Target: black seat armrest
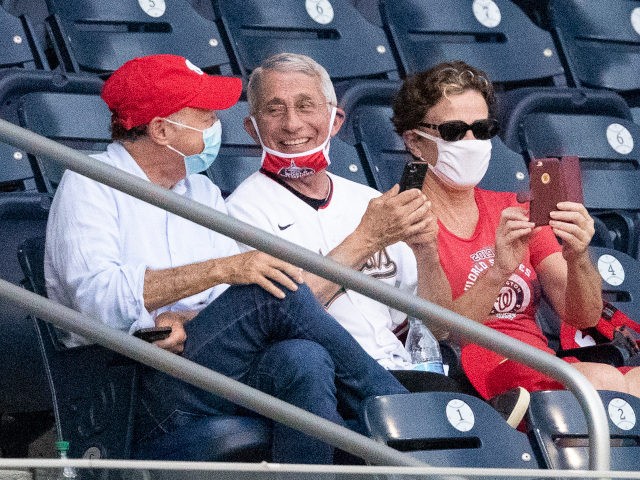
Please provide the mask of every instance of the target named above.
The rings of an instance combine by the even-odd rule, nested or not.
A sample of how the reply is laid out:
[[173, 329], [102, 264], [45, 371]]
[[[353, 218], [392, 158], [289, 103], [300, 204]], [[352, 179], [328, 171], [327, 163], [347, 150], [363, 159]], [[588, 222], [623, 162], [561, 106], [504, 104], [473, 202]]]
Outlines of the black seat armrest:
[[626, 349], [613, 343], [604, 343], [596, 345], [570, 349], [564, 350], [559, 350], [556, 355], [561, 358], [568, 357], [574, 357], [581, 361], [585, 361], [592, 362], [609, 364], [615, 367], [623, 366], [630, 355]]

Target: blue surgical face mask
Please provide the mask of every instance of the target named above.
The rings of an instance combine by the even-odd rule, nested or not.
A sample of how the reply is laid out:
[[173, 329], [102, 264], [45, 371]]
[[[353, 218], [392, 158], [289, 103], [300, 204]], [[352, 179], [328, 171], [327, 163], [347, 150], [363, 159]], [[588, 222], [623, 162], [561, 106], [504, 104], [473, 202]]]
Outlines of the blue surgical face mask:
[[186, 176], [196, 173], [203, 172], [211, 166], [217, 157], [222, 141], [222, 130], [220, 120], [216, 120], [211, 127], [203, 130], [165, 118], [167, 122], [201, 132], [203, 136], [204, 148], [201, 153], [193, 155], [185, 155], [169, 145], [166, 147], [184, 157]]

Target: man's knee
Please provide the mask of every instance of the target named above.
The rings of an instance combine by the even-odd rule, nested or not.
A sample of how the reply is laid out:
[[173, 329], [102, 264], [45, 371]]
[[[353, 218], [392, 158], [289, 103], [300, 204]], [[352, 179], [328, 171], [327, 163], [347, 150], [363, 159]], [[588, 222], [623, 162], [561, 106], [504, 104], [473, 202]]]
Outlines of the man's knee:
[[270, 371], [289, 383], [298, 381], [333, 381], [335, 374], [335, 367], [330, 355], [325, 348], [313, 341], [302, 339], [289, 339], [274, 343], [270, 346], [261, 359], [261, 368], [262, 372]]

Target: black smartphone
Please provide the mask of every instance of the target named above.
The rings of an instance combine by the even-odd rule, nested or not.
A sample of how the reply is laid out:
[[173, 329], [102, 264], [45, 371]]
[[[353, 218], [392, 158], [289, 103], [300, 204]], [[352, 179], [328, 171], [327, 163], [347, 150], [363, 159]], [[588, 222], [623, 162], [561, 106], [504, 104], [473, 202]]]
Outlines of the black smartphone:
[[400, 187], [400, 192], [413, 188], [421, 190], [428, 168], [428, 163], [420, 161], [413, 161], [405, 164], [403, 172], [399, 183]]
[[166, 327], [154, 327], [139, 329], [133, 333], [134, 336], [150, 343], [167, 338], [171, 333], [172, 329], [168, 326]]

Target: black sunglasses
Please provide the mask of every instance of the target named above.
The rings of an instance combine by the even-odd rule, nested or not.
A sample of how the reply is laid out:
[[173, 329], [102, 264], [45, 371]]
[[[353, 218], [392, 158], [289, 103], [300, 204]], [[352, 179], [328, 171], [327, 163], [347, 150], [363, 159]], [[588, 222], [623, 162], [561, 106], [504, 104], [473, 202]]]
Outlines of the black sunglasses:
[[475, 138], [479, 140], [487, 140], [492, 138], [498, 133], [499, 129], [498, 121], [494, 119], [484, 119], [475, 121], [470, 125], [463, 121], [457, 120], [445, 122], [438, 125], [427, 123], [420, 123], [417, 125], [424, 127], [437, 130], [443, 140], [451, 142], [461, 140], [465, 135], [468, 130], [472, 131]]

